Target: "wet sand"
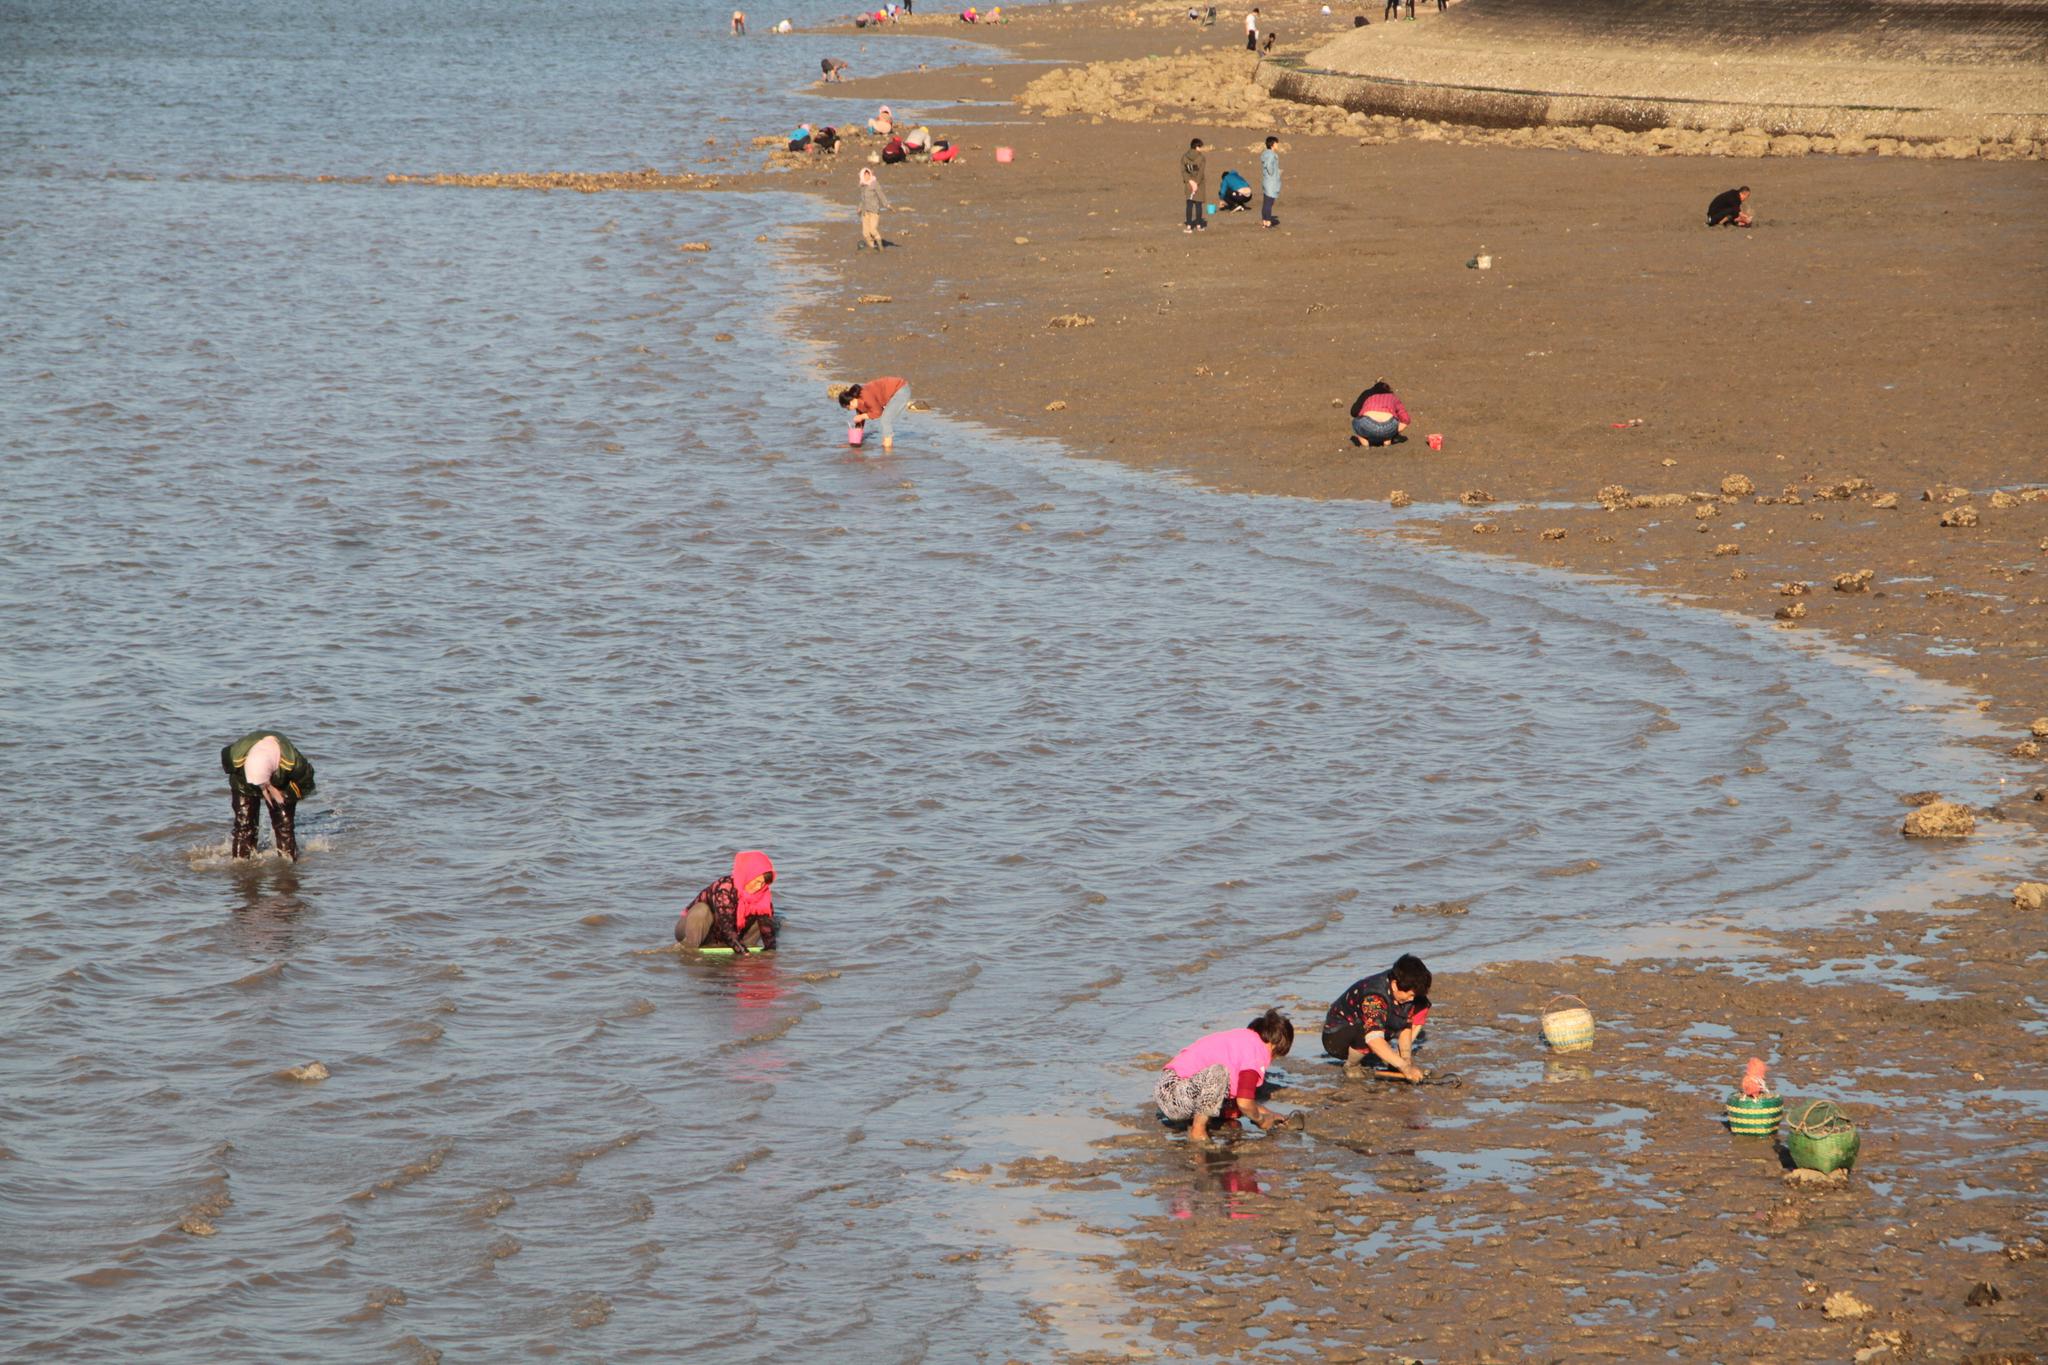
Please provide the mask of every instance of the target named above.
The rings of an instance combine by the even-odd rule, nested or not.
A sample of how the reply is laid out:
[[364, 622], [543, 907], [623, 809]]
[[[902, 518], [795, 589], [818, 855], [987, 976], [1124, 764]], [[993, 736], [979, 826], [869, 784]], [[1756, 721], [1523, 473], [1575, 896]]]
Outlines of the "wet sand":
[[[1191, 29], [1171, 5], [1030, 10], [980, 39], [1069, 67], [972, 66], [833, 89], [889, 101], [967, 148], [963, 165], [886, 168], [888, 254], [858, 253], [852, 214], [802, 247], [826, 279], [805, 320], [847, 378], [901, 372], [938, 408], [1228, 491], [1413, 502], [1415, 537], [1622, 581], [1823, 638], [1978, 693], [2017, 775], [2005, 801], [1978, 810], [1980, 837], [2042, 828], [2048, 778], [2030, 722], [2048, 712], [2048, 454], [2043, 453], [2048, 170], [2037, 162], [1899, 155], [1803, 156], [1765, 136], [1713, 142], [1714, 158], [1612, 130], [1477, 131], [1269, 103], [1253, 84], [1237, 14]], [[2037, 909], [1900, 886], [1856, 922], [1641, 960], [1504, 964], [1441, 980], [1426, 1061], [1462, 1074], [1463, 1088], [1410, 1091], [1343, 1077], [1313, 1057], [1323, 1000], [1291, 1001], [1304, 1037], [1275, 1102], [1303, 1106], [1308, 1130], [1192, 1152], [1139, 1104], [1094, 1160], [1018, 1162], [1007, 1177], [1054, 1200], [1103, 1188], [1138, 1192], [1168, 1211], [1120, 1226], [1122, 1255], [1106, 1259], [1131, 1301], [1101, 1356], [1233, 1356], [1289, 1345], [1333, 1360], [1567, 1358], [2030, 1360], [2046, 1348], [2041, 1219], [2048, 1097]], [[1727, 1134], [1720, 1109], [1750, 1054], [1765, 1056], [1791, 1097], [1841, 1100], [1864, 1126], [1863, 1156], [1846, 1181], [1796, 1183], [1778, 1145]], [[1268, 128], [1285, 137], [1280, 230], [1239, 214], [1192, 238], [1178, 231], [1177, 155], [1191, 134], [1208, 138], [1210, 182], [1233, 165], [1256, 182], [1256, 147]], [[1415, 412], [1410, 443], [1377, 452], [1347, 446], [1344, 406], [1383, 373]], [[1555, 990], [1588, 995], [1602, 1024], [1592, 1053], [1547, 1057], [1534, 1021]], [[861, 146], [830, 164], [785, 157], [780, 183], [850, 201]], [[1737, 182], [1755, 186], [1756, 230], [1705, 232], [1706, 199]], [[1300, 50], [1332, 33], [1298, 4], [1265, 15]], [[2044, 876], [2020, 839], [2013, 881]], [[1134, 1098], [1159, 1057], [1131, 1065]], [[987, 103], [1022, 97], [1060, 117]], [[911, 31], [970, 33], [933, 17]], [[1903, 819], [1901, 793], [1869, 794]]]

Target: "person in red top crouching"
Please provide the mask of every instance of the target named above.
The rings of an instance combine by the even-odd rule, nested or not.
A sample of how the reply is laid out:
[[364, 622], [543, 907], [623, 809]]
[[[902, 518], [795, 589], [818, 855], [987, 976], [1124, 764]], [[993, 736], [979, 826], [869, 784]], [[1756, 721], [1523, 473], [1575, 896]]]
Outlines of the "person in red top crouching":
[[910, 403], [910, 388], [907, 381], [899, 377], [883, 377], [847, 387], [838, 394], [840, 406], [853, 411], [855, 423], [864, 428], [870, 422], [878, 422], [882, 438], [882, 448], [885, 453], [893, 449], [894, 421]]
[[733, 871], [705, 887], [680, 917], [675, 932], [676, 941], [692, 951], [705, 947], [727, 947], [738, 957], [754, 949], [774, 950], [777, 937], [771, 890], [775, 877], [774, 865], [764, 851], [748, 850], [734, 854]]

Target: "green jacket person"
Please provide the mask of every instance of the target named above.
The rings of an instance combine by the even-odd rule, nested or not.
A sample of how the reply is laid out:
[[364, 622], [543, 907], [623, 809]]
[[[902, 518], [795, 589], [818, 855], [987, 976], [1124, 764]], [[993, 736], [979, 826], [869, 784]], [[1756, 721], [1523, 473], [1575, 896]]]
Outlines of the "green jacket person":
[[281, 855], [295, 861], [298, 855], [294, 829], [294, 812], [298, 799], [315, 792], [314, 765], [285, 736], [265, 729], [248, 733], [222, 750], [221, 763], [230, 783], [234, 822], [231, 839], [231, 856], [238, 859], [252, 856], [256, 847], [259, 800], [269, 807], [274, 844]]

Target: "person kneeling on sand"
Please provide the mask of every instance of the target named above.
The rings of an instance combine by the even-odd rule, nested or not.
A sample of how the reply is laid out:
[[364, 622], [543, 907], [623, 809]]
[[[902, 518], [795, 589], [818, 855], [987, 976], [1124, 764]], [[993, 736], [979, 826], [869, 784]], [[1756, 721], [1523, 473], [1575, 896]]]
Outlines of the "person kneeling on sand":
[[1289, 1054], [1294, 1036], [1293, 1024], [1277, 1010], [1270, 1009], [1244, 1028], [1208, 1034], [1185, 1048], [1163, 1067], [1155, 1087], [1155, 1099], [1160, 1113], [1171, 1122], [1188, 1122], [1190, 1141], [1205, 1141], [1211, 1123], [1220, 1119], [1235, 1120], [1240, 1113], [1266, 1131], [1286, 1122], [1286, 1117], [1258, 1102], [1257, 1093], [1273, 1060]]
[[1219, 182], [1219, 211], [1243, 211], [1248, 207], [1252, 197], [1252, 190], [1248, 181], [1235, 169], [1225, 171]]
[[755, 849], [735, 853], [731, 873], [720, 877], [701, 891], [680, 917], [675, 930], [676, 941], [691, 951], [708, 946], [730, 948], [735, 956], [742, 956], [754, 949], [771, 950], [776, 948], [777, 928], [774, 917], [771, 888], [776, 876], [769, 855]]
[[894, 421], [908, 405], [910, 398], [910, 387], [907, 381], [899, 377], [883, 377], [847, 387], [838, 396], [839, 405], [853, 412], [855, 424], [864, 429], [869, 422], [878, 422], [882, 439], [882, 449], [886, 453], [893, 449]]
[[810, 151], [814, 133], [808, 124], [801, 124], [788, 135], [787, 150], [793, 153]]
[[1432, 973], [1414, 954], [1402, 954], [1388, 970], [1357, 981], [1329, 1008], [1322, 1037], [1325, 1053], [1342, 1061], [1348, 1074], [1358, 1074], [1368, 1056], [1412, 1083], [1421, 1081], [1426, 1073], [1412, 1061], [1413, 1044], [1428, 1015]]
[[1350, 409], [1352, 424], [1351, 444], [1362, 446], [1377, 446], [1405, 440], [1404, 434], [1410, 422], [1410, 414], [1383, 377], [1356, 398]]
[[1724, 191], [1713, 199], [1707, 209], [1707, 227], [1726, 226], [1749, 227], [1753, 222], [1745, 205], [1751, 191], [1747, 185]]

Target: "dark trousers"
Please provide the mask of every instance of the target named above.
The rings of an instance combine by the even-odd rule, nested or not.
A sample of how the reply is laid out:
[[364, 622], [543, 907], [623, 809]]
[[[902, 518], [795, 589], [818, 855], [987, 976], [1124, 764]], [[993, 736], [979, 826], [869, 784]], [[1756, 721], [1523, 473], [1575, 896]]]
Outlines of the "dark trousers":
[[1185, 203], [1185, 215], [1184, 226], [1199, 228], [1205, 226], [1203, 207], [1204, 201], [1196, 199], [1187, 199]]
[[[266, 804], [260, 793], [231, 790], [233, 825], [231, 835], [231, 856], [238, 859], [253, 856], [256, 846], [259, 818], [259, 808]], [[296, 862], [298, 855], [294, 824], [296, 802], [288, 800], [270, 808], [270, 820], [274, 844], [281, 855]]]
[[1275, 197], [1267, 195], [1262, 197], [1262, 206], [1261, 217], [1263, 222], [1278, 222], [1274, 215]]

